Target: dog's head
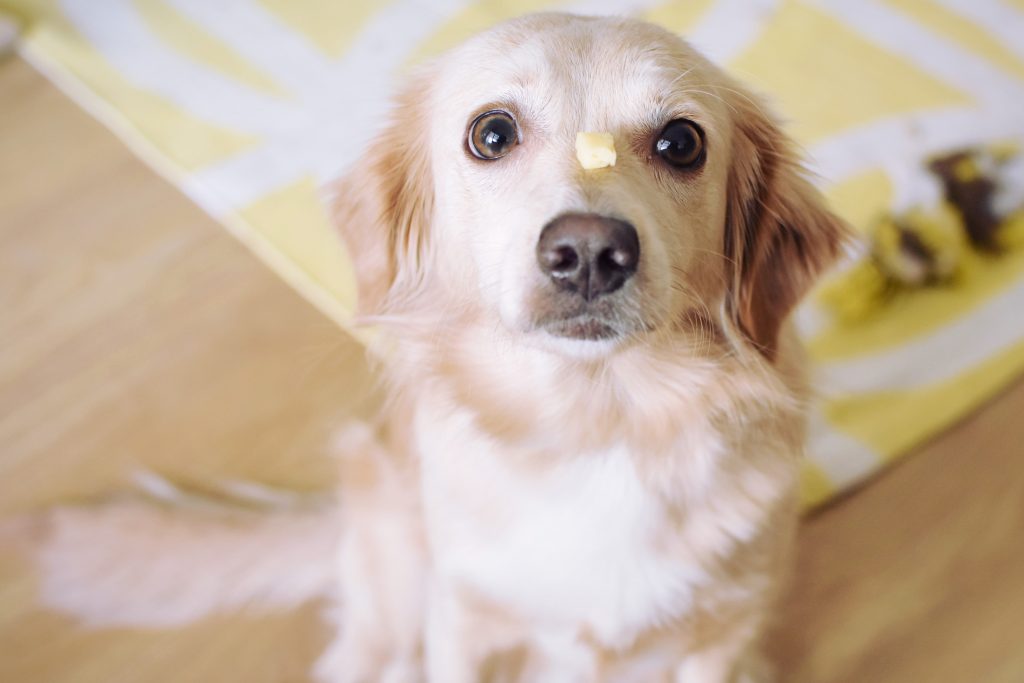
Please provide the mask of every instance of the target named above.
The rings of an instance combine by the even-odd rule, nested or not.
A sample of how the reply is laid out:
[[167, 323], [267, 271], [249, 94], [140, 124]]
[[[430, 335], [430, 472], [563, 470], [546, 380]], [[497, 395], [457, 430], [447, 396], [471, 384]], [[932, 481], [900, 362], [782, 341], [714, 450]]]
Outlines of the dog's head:
[[[335, 216], [354, 257], [363, 314], [435, 311], [437, 326], [468, 313], [519, 338], [570, 355], [608, 354], [645, 335], [678, 329], [695, 320], [731, 331], [771, 359], [782, 322], [821, 270], [835, 258], [845, 230], [805, 179], [788, 140], [753, 97], [673, 34], [642, 22], [548, 14], [526, 17], [497, 27], [448, 53], [408, 83], [390, 123], [338, 189]], [[585, 170], [575, 154], [578, 132], [610, 132], [617, 156], [614, 166]]]

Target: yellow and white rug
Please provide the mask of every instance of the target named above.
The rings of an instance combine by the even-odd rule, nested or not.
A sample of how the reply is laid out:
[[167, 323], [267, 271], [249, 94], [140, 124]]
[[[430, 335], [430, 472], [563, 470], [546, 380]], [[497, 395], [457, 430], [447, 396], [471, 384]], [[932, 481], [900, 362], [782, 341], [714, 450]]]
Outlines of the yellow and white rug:
[[[21, 52], [252, 249], [291, 284], [343, 327], [349, 321], [355, 295], [350, 264], [318, 201], [316, 187], [345, 170], [377, 127], [394, 84], [411, 65], [500, 20], [529, 11], [555, 9], [594, 14], [624, 14], [650, 19], [680, 33], [747, 82], [772, 95], [795, 136], [805, 146], [834, 208], [860, 228], [877, 213], [911, 203], [923, 160], [932, 153], [989, 141], [1024, 141], [1024, 0], [405, 0], [0, 0], [0, 5], [26, 25]], [[835, 322], [812, 297], [796, 317], [817, 365], [817, 386], [823, 398], [814, 414], [805, 483], [805, 502], [815, 504], [856, 482], [969, 411], [1024, 369], [1024, 252], [1018, 250], [997, 258], [977, 256], [970, 274], [949, 287], [916, 289], [892, 298], [855, 324]]]

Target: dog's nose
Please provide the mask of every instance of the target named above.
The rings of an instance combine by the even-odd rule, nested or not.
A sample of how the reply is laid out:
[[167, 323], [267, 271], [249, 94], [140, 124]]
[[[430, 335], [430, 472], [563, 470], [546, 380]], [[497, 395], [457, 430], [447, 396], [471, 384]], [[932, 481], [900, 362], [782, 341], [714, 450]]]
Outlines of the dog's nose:
[[627, 222], [609, 217], [589, 214], [565, 214], [548, 223], [542, 231], [537, 246], [537, 258], [540, 269], [561, 289], [578, 293], [588, 301], [617, 290], [636, 272], [640, 254], [639, 240], [635, 228]]

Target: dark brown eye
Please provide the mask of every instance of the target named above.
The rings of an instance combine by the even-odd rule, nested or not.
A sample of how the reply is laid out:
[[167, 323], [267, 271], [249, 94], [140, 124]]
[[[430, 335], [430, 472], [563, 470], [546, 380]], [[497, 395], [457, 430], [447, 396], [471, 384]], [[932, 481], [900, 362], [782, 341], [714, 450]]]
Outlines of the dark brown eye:
[[703, 132], [697, 125], [687, 119], [676, 119], [668, 123], [656, 139], [654, 150], [665, 162], [677, 169], [694, 169], [704, 162], [705, 153]]
[[505, 111], [493, 110], [482, 114], [473, 121], [469, 128], [468, 141], [469, 148], [475, 157], [485, 160], [495, 160], [508, 154], [519, 141], [518, 129], [515, 121], [511, 115]]

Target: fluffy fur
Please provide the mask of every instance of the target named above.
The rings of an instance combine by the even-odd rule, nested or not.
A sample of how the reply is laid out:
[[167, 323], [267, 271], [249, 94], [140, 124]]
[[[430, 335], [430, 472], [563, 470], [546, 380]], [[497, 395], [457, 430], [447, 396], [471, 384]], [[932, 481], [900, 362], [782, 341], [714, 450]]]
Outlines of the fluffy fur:
[[[387, 422], [375, 437], [355, 430], [342, 495], [344, 536], [339, 552], [339, 639], [319, 670], [337, 683], [380, 680], [466, 683], [481, 680], [728, 683], [762, 676], [756, 644], [783, 576], [795, 521], [794, 493], [803, 437], [804, 385], [799, 351], [785, 323], [790, 310], [839, 251], [845, 231], [804, 177], [791, 145], [757, 99], [675, 36], [641, 22], [547, 14], [521, 18], [476, 37], [419, 72], [399, 99], [392, 121], [334, 193], [334, 215], [355, 259], [362, 318], [382, 329], [378, 351], [392, 395]], [[545, 224], [568, 211], [598, 213], [630, 221], [639, 233], [642, 259], [637, 274], [598, 311], [615, 335], [599, 341], [555, 335], [543, 322], [558, 312], [557, 298], [536, 265], [535, 246]], [[653, 139], [667, 121], [687, 117], [705, 131], [707, 158], [698, 172], [674, 172], [652, 153]], [[466, 149], [467, 126], [477, 114], [497, 107], [515, 114], [522, 142], [498, 162], [476, 160]], [[578, 131], [610, 131], [619, 155], [615, 167], [583, 172], [572, 148]]]
[[128, 627], [151, 628], [181, 627], [215, 614], [243, 611], [257, 613], [290, 610], [305, 602], [321, 599], [335, 592], [336, 576], [331, 558], [337, 553], [337, 515], [334, 501], [279, 492], [251, 484], [190, 491], [146, 471], [137, 475], [135, 490], [112, 499], [65, 505], [0, 521], [0, 549], [17, 548], [32, 559], [36, 569], [40, 605], [69, 615], [92, 628]]

